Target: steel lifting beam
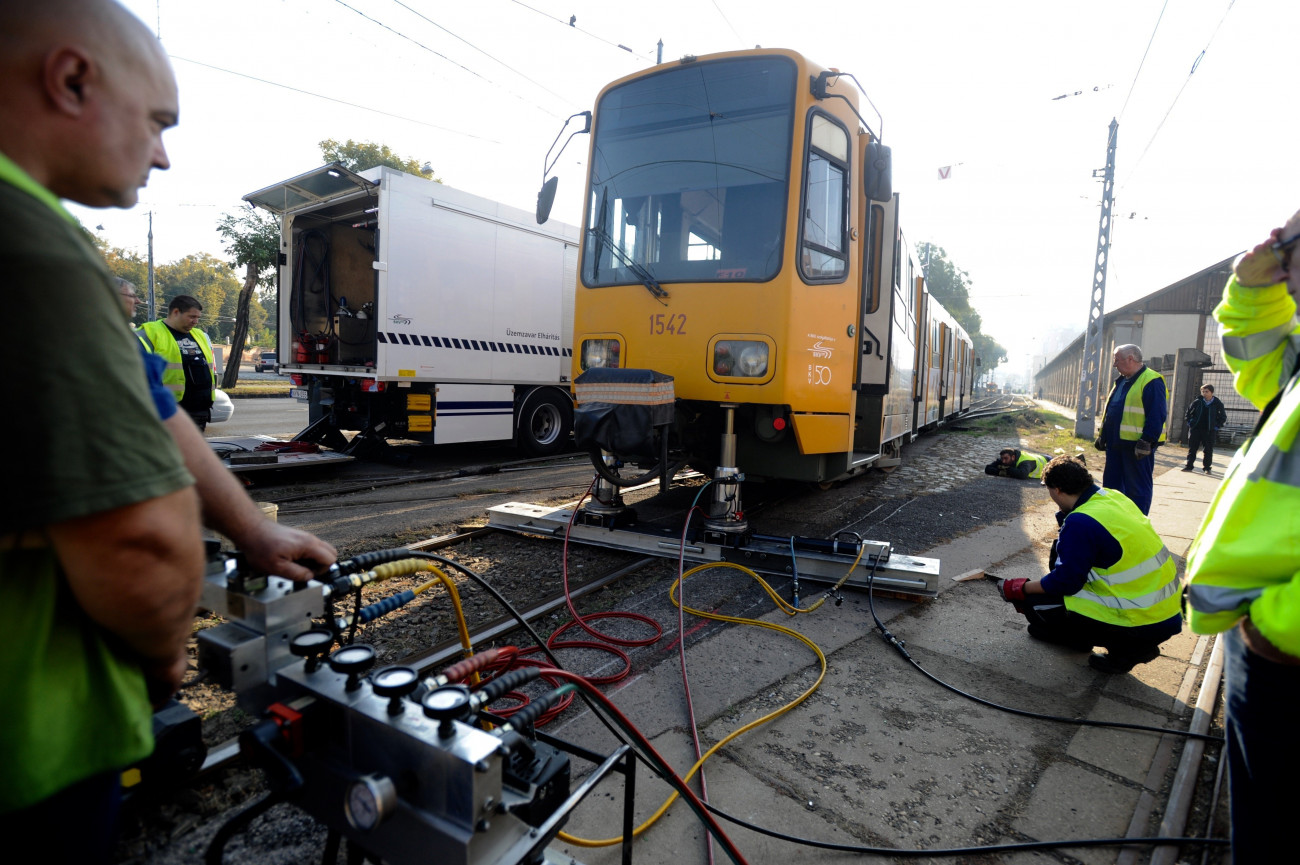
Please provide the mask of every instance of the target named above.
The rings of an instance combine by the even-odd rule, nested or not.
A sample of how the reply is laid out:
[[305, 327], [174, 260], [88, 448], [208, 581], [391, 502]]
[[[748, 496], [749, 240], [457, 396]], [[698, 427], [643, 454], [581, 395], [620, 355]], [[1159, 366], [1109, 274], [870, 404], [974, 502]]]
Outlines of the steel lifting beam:
[[[858, 552], [829, 552], [813, 549], [800, 549], [798, 538], [792, 554], [790, 539], [752, 537], [740, 545], [713, 543], [709, 538], [689, 538], [683, 550], [679, 531], [649, 527], [588, 525], [576, 518], [568, 536], [573, 542], [674, 559], [680, 557], [692, 564], [733, 562], [765, 575], [794, 577], [796, 566], [799, 579], [822, 583], [837, 583], [853, 563]], [[846, 585], [866, 589], [869, 579], [876, 590], [923, 599], [937, 597], [940, 560], [901, 555], [892, 551], [888, 542], [862, 541], [866, 548]], [[490, 529], [563, 539], [572, 515], [572, 509], [513, 502], [487, 509]]]

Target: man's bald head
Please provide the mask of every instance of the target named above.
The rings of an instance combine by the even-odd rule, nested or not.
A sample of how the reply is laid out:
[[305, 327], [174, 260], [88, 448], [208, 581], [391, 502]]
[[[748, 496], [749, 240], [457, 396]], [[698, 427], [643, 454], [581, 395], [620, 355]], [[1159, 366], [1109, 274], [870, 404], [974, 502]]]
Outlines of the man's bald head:
[[0, 36], [0, 150], [55, 194], [92, 206], [131, 207], [152, 168], [166, 169], [169, 165], [161, 139], [162, 131], [178, 122], [176, 84], [164, 52], [146, 26], [113, 0], [43, 0], [21, 3], [16, 0], [0, 0], [0, 15], [7, 22]]

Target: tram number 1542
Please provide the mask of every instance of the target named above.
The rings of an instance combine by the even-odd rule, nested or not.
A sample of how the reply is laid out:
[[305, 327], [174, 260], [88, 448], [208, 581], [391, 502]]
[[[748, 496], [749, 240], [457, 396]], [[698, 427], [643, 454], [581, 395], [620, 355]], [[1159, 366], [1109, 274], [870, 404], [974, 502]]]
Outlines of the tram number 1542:
[[665, 315], [660, 313], [649, 316], [650, 335], [662, 335], [666, 333], [679, 336], [686, 334], [686, 314], [675, 314]]

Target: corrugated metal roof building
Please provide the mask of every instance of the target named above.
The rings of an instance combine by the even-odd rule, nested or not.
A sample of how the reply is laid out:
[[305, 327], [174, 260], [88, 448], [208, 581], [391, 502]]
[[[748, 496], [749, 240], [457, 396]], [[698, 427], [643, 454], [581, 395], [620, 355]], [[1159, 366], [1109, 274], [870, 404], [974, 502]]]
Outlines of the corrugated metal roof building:
[[[1110, 359], [1116, 346], [1130, 343], [1141, 346], [1146, 363], [1163, 374], [1170, 391], [1170, 421], [1165, 433], [1170, 442], [1186, 442], [1188, 436], [1183, 414], [1204, 384], [1211, 384], [1228, 411], [1228, 424], [1220, 434], [1220, 441], [1235, 444], [1247, 437], [1260, 413], [1233, 389], [1232, 376], [1222, 359], [1220, 329], [1211, 314], [1232, 271], [1233, 256], [1103, 316], [1102, 366], [1108, 371], [1097, 399], [1099, 421], [1114, 374]], [[1078, 402], [1081, 377], [1084, 336], [1082, 332], [1069, 346], [1045, 364], [1034, 377], [1034, 389], [1042, 398], [1073, 408]]]

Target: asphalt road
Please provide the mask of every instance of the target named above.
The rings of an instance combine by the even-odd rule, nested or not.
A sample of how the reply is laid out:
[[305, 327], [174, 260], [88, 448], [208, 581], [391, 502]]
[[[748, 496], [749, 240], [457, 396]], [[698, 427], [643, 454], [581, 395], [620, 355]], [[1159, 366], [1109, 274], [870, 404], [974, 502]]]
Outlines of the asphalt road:
[[204, 435], [209, 439], [239, 436], [264, 435], [275, 437], [291, 438], [304, 428], [308, 421], [307, 404], [287, 397], [279, 398], [232, 398], [234, 413], [229, 421], [208, 426]]

